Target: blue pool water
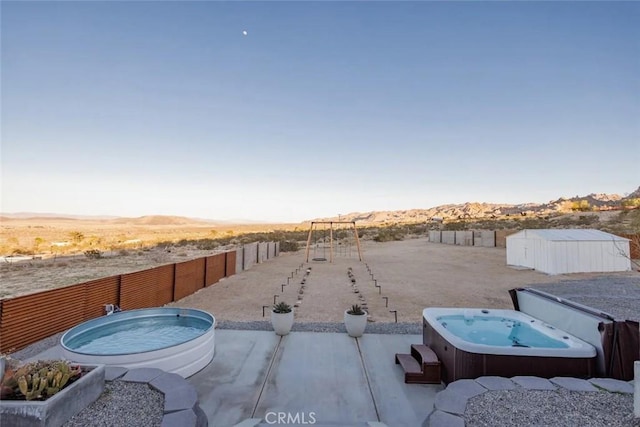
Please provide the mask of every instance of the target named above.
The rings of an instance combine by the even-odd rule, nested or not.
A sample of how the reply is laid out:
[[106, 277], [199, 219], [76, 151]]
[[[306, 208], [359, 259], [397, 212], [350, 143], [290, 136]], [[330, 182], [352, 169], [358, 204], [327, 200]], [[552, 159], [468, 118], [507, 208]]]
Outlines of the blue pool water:
[[87, 353], [99, 355], [112, 355], [145, 352], [172, 346], [189, 341], [201, 335], [211, 326], [210, 322], [196, 317], [186, 316], [158, 316], [142, 318], [131, 318], [103, 325], [101, 327], [88, 330], [72, 338], [65, 343], [67, 347], [78, 353]]
[[501, 317], [481, 316], [466, 317], [461, 315], [438, 316], [437, 320], [449, 331], [460, 338], [473, 343], [496, 346], [511, 347], [560, 348], [568, 348], [569, 345], [546, 335], [533, 328], [529, 325], [520, 321]]

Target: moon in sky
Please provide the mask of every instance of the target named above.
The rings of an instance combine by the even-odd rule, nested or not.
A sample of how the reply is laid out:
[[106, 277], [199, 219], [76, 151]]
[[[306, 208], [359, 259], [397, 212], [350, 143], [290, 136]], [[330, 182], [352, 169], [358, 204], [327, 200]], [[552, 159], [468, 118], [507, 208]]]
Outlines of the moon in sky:
[[243, 30], [242, 33], [245, 37], [246, 36], [248, 35], [248, 32], [245, 30]]

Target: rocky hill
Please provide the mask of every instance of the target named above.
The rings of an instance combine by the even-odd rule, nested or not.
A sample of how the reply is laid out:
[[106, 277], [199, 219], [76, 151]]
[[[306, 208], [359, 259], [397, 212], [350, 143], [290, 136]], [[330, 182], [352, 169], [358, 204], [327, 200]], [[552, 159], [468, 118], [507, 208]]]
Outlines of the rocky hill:
[[570, 198], [561, 198], [544, 203], [506, 204], [498, 204], [471, 202], [460, 204], [450, 204], [424, 209], [419, 209], [388, 211], [377, 211], [362, 213], [356, 212], [329, 218], [318, 218], [310, 221], [356, 221], [360, 224], [411, 223], [460, 219], [497, 219], [515, 215], [522, 216], [551, 216], [576, 212], [621, 210], [625, 209], [640, 208], [640, 186], [635, 191], [626, 196], [615, 194], [598, 194], [594, 193], [584, 196], [577, 196]]

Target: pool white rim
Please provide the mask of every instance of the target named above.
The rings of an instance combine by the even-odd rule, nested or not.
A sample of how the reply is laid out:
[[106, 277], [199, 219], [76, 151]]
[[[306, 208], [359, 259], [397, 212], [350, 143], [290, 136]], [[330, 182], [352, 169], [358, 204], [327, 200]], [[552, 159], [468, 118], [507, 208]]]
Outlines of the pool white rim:
[[[164, 349], [171, 348], [179, 349], [182, 347], [191, 347], [188, 343], [204, 339], [203, 337], [211, 331], [215, 329], [216, 323], [215, 317], [206, 311], [189, 308], [157, 307], [155, 308], [149, 308], [121, 311], [108, 316], [106, 315], [83, 322], [67, 330], [60, 338], [60, 345], [65, 353], [83, 356], [100, 357], [111, 357], [116, 358], [120, 356], [126, 357], [128, 361], [132, 356], [156, 352]], [[81, 352], [67, 346], [65, 342], [70, 337], [74, 337], [110, 323], [124, 321], [128, 319], [164, 316], [170, 316], [170, 313], [177, 313], [205, 319], [210, 321], [211, 325], [196, 337], [191, 339], [174, 344], [138, 352], [101, 354]]]

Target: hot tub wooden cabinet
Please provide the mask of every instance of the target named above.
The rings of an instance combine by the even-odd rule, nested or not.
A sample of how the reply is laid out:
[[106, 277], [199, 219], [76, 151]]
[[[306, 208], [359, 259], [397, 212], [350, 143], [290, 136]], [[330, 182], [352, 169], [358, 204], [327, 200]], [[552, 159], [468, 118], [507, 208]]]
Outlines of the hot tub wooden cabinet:
[[567, 376], [583, 378], [589, 378], [595, 376], [596, 359], [595, 350], [582, 356], [566, 352], [568, 357], [561, 356], [555, 351], [556, 355], [536, 355], [526, 354], [528, 349], [513, 348], [506, 351], [513, 350], [513, 354], [491, 354], [496, 352], [493, 346], [484, 346], [471, 343], [468, 349], [461, 348], [460, 341], [457, 337], [451, 337], [446, 328], [440, 333], [443, 329], [441, 323], [434, 327], [425, 315], [423, 321], [423, 342], [432, 349], [441, 361], [441, 373], [442, 379], [446, 384], [461, 379], [474, 379], [486, 375], [508, 377], [528, 375], [550, 378], [557, 376]]

